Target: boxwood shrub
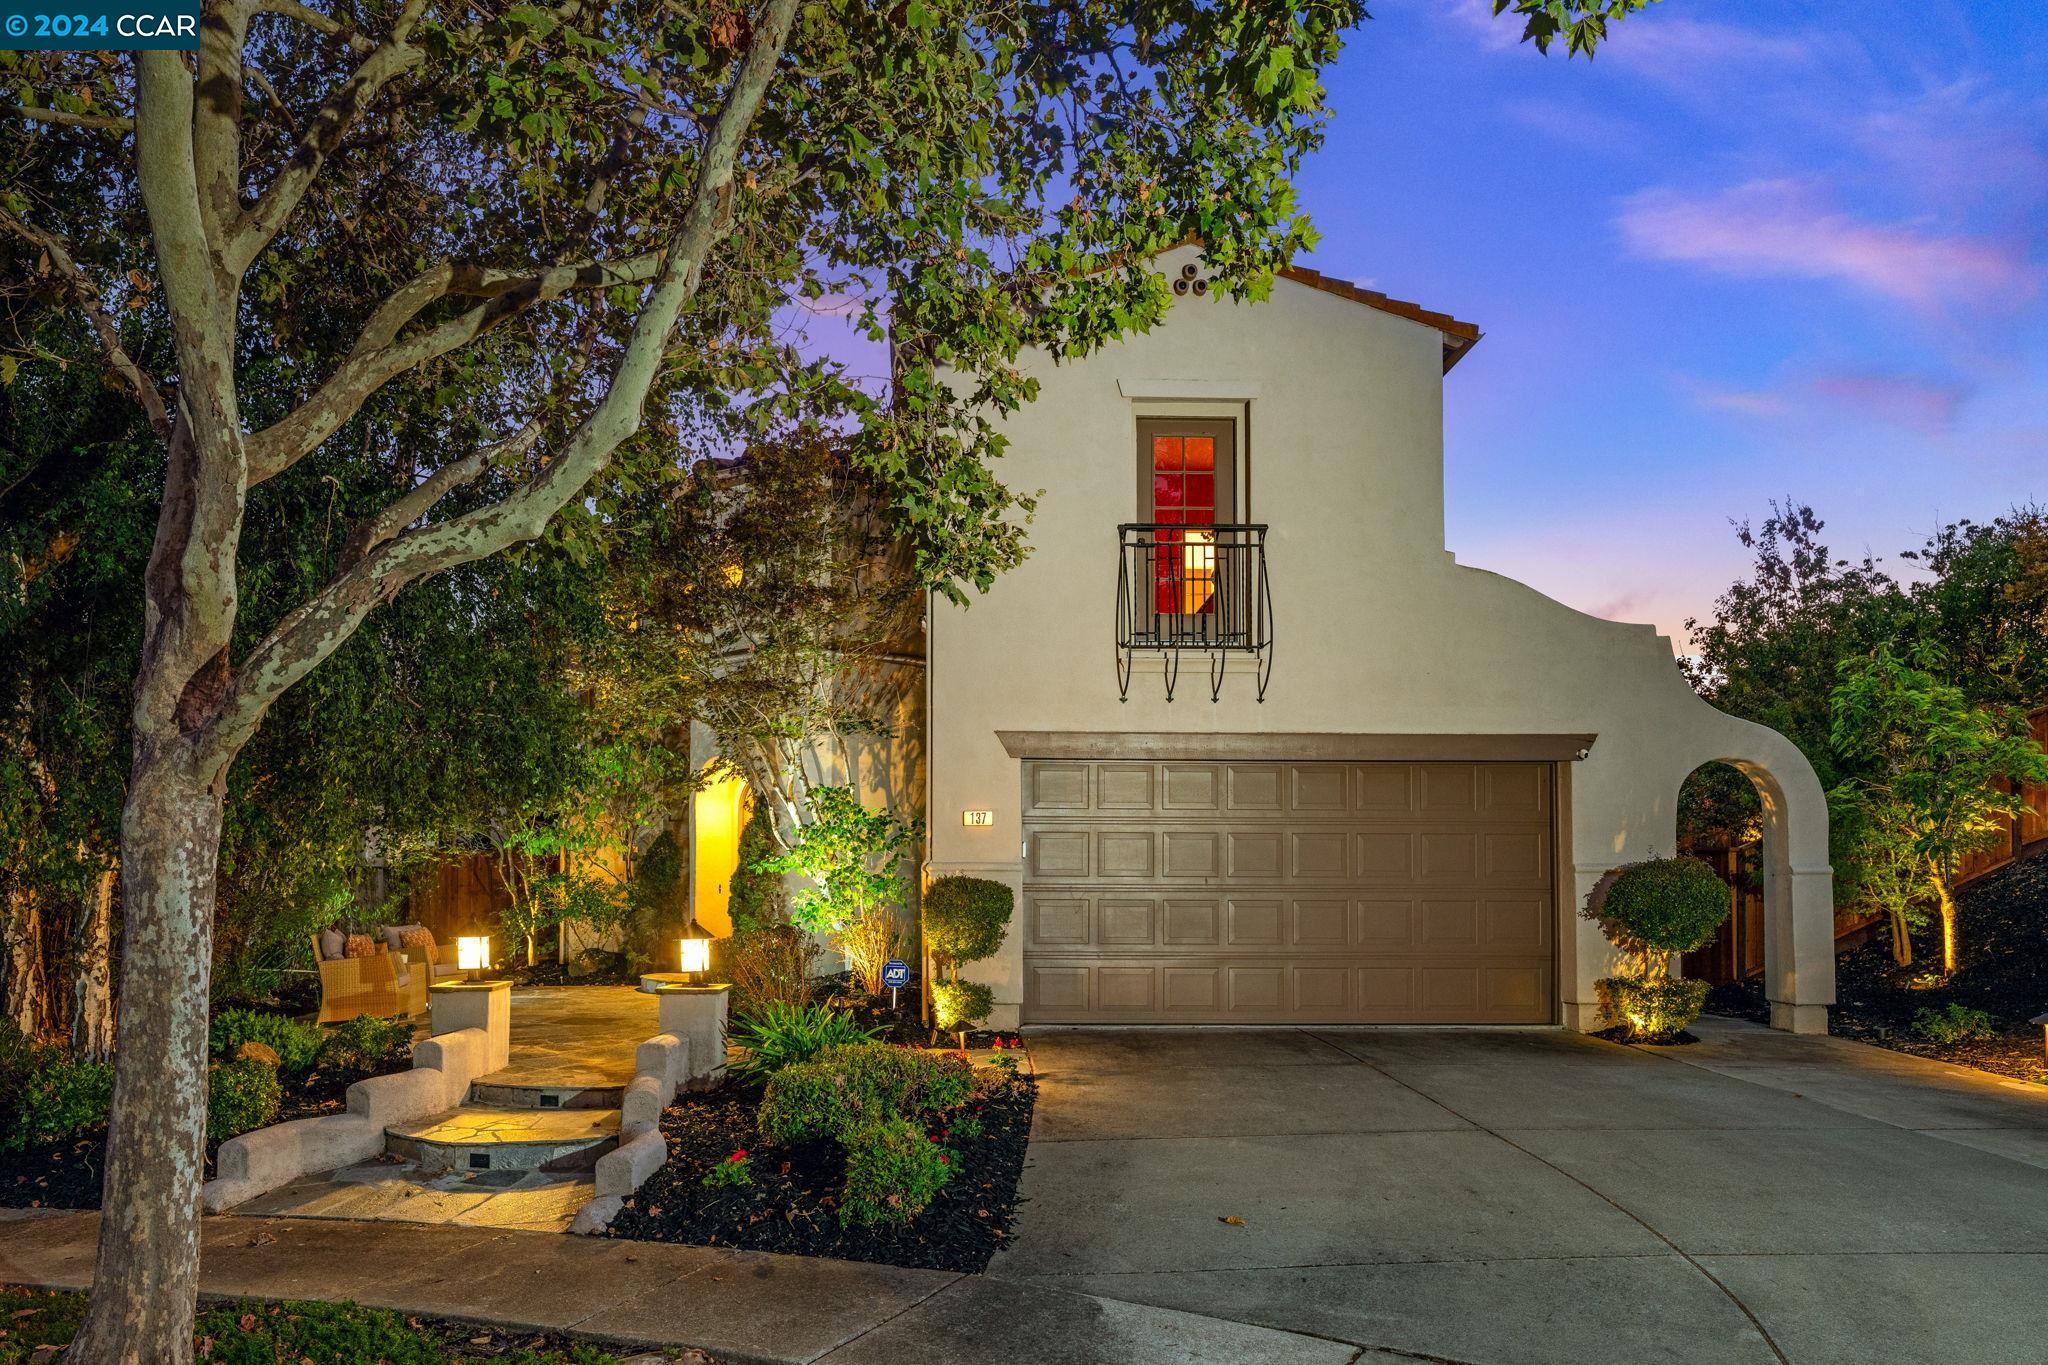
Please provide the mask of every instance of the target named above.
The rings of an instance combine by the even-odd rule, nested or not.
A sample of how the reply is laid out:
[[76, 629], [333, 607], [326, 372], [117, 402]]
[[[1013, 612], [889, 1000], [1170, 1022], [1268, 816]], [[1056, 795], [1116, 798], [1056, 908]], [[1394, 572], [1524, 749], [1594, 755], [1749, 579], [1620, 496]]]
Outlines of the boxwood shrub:
[[858, 1127], [846, 1136], [847, 1173], [839, 1213], [842, 1223], [866, 1225], [909, 1223], [930, 1204], [952, 1175], [951, 1154], [910, 1120], [898, 1117]]
[[933, 1023], [943, 1031], [956, 1031], [986, 1021], [993, 1010], [993, 990], [988, 984], [970, 981], [951, 980], [935, 982], [932, 988]]
[[765, 1139], [782, 1144], [824, 1138], [845, 1138], [853, 1129], [894, 1117], [926, 1118], [954, 1110], [966, 1102], [972, 1088], [972, 1066], [962, 1057], [879, 1043], [864, 1043], [826, 1048], [815, 1060], [785, 1067], [770, 1077], [757, 1113], [757, 1125]]
[[1649, 979], [1623, 976], [1600, 979], [1596, 985], [1602, 1010], [1612, 1026], [1621, 1029], [1628, 1040], [1655, 1043], [1671, 1041], [1699, 1016], [1705, 1004], [1710, 984], [1704, 980], [1663, 978]]
[[268, 1124], [277, 1116], [281, 1103], [281, 1089], [276, 1068], [255, 1060], [219, 1062], [210, 1067], [207, 1074], [207, 1107], [206, 1130], [209, 1141], [223, 1141]]
[[278, 1055], [280, 1072], [288, 1076], [299, 1076], [312, 1069], [321, 1050], [323, 1037], [317, 1025], [278, 1013], [231, 1007], [214, 1016], [209, 1026], [209, 1048], [218, 1057], [230, 1058], [243, 1042], [259, 1042], [269, 1047]]

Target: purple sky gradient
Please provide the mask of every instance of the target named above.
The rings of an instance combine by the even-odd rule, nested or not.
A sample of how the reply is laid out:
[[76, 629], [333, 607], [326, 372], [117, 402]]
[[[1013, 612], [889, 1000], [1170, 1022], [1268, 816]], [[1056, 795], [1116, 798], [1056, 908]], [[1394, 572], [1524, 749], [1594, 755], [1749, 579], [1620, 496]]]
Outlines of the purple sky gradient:
[[1809, 0], [1668, 0], [1616, 27], [1594, 63], [1539, 57], [1481, 0], [1381, 0], [1331, 76], [1334, 123], [1301, 188], [1324, 239], [1306, 264], [1477, 322], [1488, 335], [1446, 380], [1449, 541], [1462, 561], [1511, 574], [1585, 611], [1655, 624], [1676, 637], [1747, 564], [1729, 526], [1788, 496], [1815, 505], [1838, 552], [1897, 554], [1947, 519], [1988, 519], [2015, 503], [2048, 498], [2048, 7], [2033, 0]]

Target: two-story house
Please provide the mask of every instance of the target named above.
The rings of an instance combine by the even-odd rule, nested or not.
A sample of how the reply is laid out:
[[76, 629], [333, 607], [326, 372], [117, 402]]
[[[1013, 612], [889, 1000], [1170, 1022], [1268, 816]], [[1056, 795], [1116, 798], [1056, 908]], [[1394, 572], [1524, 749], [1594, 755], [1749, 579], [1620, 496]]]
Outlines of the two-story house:
[[1700, 764], [1723, 759], [1747, 772], [1764, 796], [1767, 978], [1774, 1025], [1823, 1032], [1833, 993], [1831, 880], [1824, 795], [1807, 761], [1780, 734], [1717, 712], [1693, 695], [1655, 629], [1591, 618], [1510, 579], [1459, 564], [1445, 546], [1442, 421], [1444, 376], [1480, 337], [1472, 325], [1302, 270], [1287, 272], [1267, 302], [1240, 306], [1208, 294], [1195, 247], [1159, 258], [1178, 295], [1165, 324], [1073, 364], [1033, 363], [1041, 397], [1009, 421], [1005, 481], [1041, 492], [1029, 559], [966, 610], [935, 602], [929, 622], [926, 767], [932, 874], [963, 872], [1011, 883], [1019, 910], [1003, 955], [976, 968], [996, 989], [997, 1023], [1474, 1023], [1601, 1027], [1593, 982], [1612, 967], [1610, 945], [1579, 909], [1609, 869], [1673, 850], [1679, 785]]

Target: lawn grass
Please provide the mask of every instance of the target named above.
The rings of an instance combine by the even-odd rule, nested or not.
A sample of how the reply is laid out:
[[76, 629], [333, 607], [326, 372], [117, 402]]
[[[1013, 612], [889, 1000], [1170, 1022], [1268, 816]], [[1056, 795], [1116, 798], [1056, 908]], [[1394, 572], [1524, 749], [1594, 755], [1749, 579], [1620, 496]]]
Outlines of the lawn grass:
[[[195, 1356], [201, 1360], [236, 1365], [279, 1365], [279, 1361], [326, 1365], [433, 1365], [456, 1361], [490, 1361], [508, 1365], [619, 1365], [623, 1358], [617, 1351], [528, 1331], [478, 1327], [344, 1304], [297, 1302], [279, 1304], [219, 1301], [202, 1302], [195, 1332]], [[38, 1365], [57, 1358], [59, 1349], [70, 1342], [85, 1312], [86, 1297], [79, 1293], [0, 1288], [0, 1365]], [[708, 1363], [702, 1352], [682, 1352], [669, 1358]]]

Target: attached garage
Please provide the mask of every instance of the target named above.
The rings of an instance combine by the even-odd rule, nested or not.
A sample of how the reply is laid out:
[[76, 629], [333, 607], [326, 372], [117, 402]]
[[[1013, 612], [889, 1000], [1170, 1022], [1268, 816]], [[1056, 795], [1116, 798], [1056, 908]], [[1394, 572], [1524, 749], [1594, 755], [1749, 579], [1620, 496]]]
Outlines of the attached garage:
[[1024, 1021], [1030, 1023], [1552, 1023], [1557, 1018], [1556, 771], [1549, 762], [1133, 761], [1035, 758], [1023, 762], [1024, 872]]

